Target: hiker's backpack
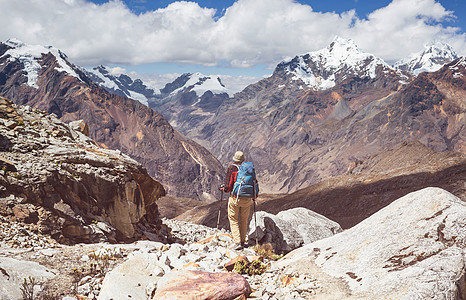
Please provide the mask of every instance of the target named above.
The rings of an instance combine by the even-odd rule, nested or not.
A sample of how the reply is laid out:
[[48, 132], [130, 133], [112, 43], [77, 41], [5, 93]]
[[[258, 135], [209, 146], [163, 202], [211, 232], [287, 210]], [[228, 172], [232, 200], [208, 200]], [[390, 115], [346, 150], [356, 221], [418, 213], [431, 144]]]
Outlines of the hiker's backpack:
[[245, 162], [240, 165], [238, 172], [236, 180], [233, 187], [232, 194], [236, 197], [255, 197], [259, 192], [259, 187], [256, 179], [255, 170], [254, 166], [252, 162]]

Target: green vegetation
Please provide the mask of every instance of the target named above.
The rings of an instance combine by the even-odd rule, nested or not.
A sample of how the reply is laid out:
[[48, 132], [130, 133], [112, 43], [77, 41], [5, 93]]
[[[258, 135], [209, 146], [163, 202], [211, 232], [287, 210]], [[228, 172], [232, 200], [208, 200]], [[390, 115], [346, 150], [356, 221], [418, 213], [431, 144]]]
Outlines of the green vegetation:
[[251, 262], [249, 262], [245, 260], [240, 260], [235, 263], [234, 270], [235, 273], [242, 274], [255, 275], [259, 275], [264, 273], [268, 267], [268, 265], [264, 264], [259, 260], [255, 260]]

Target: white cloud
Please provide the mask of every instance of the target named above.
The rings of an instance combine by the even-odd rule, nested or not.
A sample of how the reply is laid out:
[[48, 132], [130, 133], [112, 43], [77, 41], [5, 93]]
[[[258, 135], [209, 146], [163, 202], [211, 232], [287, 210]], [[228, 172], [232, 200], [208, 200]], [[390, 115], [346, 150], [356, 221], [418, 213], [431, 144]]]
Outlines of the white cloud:
[[123, 74], [126, 74], [127, 72], [128, 71], [124, 68], [120, 67], [115, 67], [111, 68], [108, 68], [110, 74], [116, 76]]
[[353, 10], [341, 14], [316, 12], [309, 6], [300, 4], [291, 0], [239, 0], [226, 10], [225, 15], [217, 19], [214, 9], [202, 8], [197, 3], [184, 1], [174, 2], [165, 8], [135, 16], [120, 0], [97, 5], [81, 0], [43, 0], [39, 1], [21, 0], [0, 0], [0, 7], [5, 12], [0, 19], [0, 40], [4, 41], [13, 36], [29, 44], [52, 45], [64, 51], [74, 63], [85, 65], [110, 64], [138, 64], [156, 62], [197, 63], [207, 65], [214, 65], [219, 62], [229, 61], [233, 67], [249, 67], [255, 64], [275, 64], [283, 58], [323, 48], [337, 35], [355, 40], [360, 48], [388, 60], [395, 60], [421, 50], [423, 45], [431, 41], [442, 41], [451, 44], [460, 55], [466, 55], [466, 35], [459, 33], [458, 28], [441, 26], [438, 22], [455, 16], [433, 0], [394, 0], [387, 6], [371, 13], [365, 18], [359, 18]]

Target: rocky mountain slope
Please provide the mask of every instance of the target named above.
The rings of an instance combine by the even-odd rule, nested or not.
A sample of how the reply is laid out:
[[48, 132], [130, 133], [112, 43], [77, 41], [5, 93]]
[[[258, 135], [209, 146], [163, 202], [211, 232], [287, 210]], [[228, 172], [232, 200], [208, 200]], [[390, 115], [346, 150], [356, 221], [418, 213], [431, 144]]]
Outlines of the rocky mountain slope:
[[404, 71], [416, 76], [423, 72], [431, 72], [438, 71], [444, 65], [456, 60], [458, 56], [451, 46], [444, 43], [438, 42], [430, 45], [426, 45], [424, 50], [418, 53], [412, 54], [409, 58], [403, 59], [399, 61], [394, 64], [394, 68]]
[[344, 229], [349, 228], [360, 222], [405, 194], [430, 186], [440, 187], [452, 193], [461, 199], [466, 199], [466, 188], [464, 184], [466, 177], [466, 155], [455, 152], [436, 152], [418, 142], [405, 143], [394, 149], [374, 155], [363, 161], [359, 161], [350, 167], [347, 174], [325, 180], [315, 185], [308, 187], [286, 196], [274, 199], [258, 206], [258, 210], [262, 210], [274, 213], [295, 207], [305, 207], [325, 216], [341, 225]]
[[[67, 246], [45, 244], [32, 251], [26, 248], [10, 248], [0, 244], [0, 260], [1, 266], [0, 283], [8, 289], [0, 291], [0, 297], [21, 298], [20, 288], [24, 278], [34, 277], [36, 290], [43, 297], [68, 297], [65, 299], [114, 299], [123, 294], [132, 299], [192, 299], [234, 299], [238, 296], [256, 299], [377, 299], [388, 297], [406, 299], [464, 299], [466, 288], [464, 259], [466, 207], [464, 202], [446, 191], [436, 188], [427, 188], [404, 196], [362, 222], [350, 229], [309, 243], [293, 251], [277, 261], [264, 258], [261, 263], [251, 248], [239, 252], [228, 249], [232, 242], [231, 236], [215, 229], [183, 222], [167, 221], [179, 243], [165, 244], [158, 242], [144, 241], [128, 244], [99, 244]], [[251, 275], [231, 273], [228, 268], [241, 258], [268, 266], [262, 274]], [[224, 298], [211, 296], [228, 293]], [[7, 225], [0, 216], [0, 226]], [[0, 237], [11, 230], [1, 230]], [[19, 228], [15, 225], [6, 228]]]
[[63, 121], [85, 120], [89, 125], [91, 137], [103, 147], [120, 150], [141, 163], [147, 168], [148, 172], [163, 184], [168, 194], [175, 196], [183, 196], [208, 201], [213, 201], [212, 189], [220, 185], [223, 174], [223, 165], [204, 148], [186, 138], [172, 128], [162, 116], [139, 102], [120, 96], [113, 95], [94, 84], [81, 70], [68, 62], [65, 55], [52, 47], [31, 46], [15, 41], [0, 44], [0, 94], [21, 105], [27, 105], [55, 114]]
[[[201, 143], [226, 164], [236, 150], [243, 150], [256, 165], [258, 176], [264, 192], [292, 192], [332, 176], [343, 174], [351, 163], [392, 147], [404, 141], [419, 140], [426, 145], [438, 151], [450, 150], [464, 152], [465, 120], [465, 83], [466, 73], [463, 59], [457, 60], [432, 73], [424, 73], [416, 78], [407, 77], [371, 56], [360, 51], [349, 42], [345, 47], [340, 40], [339, 44], [333, 43], [324, 51], [308, 54], [279, 64], [272, 76], [249, 86], [233, 98], [225, 102], [215, 114], [196, 126], [192, 121], [190, 128], [183, 133]], [[326, 86], [310, 84], [311, 73], [317, 78], [330, 80], [332, 88], [321, 89]], [[303, 67], [308, 75], [302, 75]], [[322, 53], [328, 54], [325, 60]]]
[[162, 228], [156, 201], [166, 193], [160, 183], [151, 178], [140, 164], [117, 150], [110, 150], [98, 147], [96, 143], [84, 134], [89, 129], [84, 122], [78, 122], [69, 126], [55, 117], [28, 107], [20, 107], [0, 96], [0, 214], [14, 221], [30, 224], [33, 231], [46, 235], [62, 243], [109, 241], [115, 242], [139, 239], [143, 237], [155, 240], [165, 240], [168, 236], [166, 230]]

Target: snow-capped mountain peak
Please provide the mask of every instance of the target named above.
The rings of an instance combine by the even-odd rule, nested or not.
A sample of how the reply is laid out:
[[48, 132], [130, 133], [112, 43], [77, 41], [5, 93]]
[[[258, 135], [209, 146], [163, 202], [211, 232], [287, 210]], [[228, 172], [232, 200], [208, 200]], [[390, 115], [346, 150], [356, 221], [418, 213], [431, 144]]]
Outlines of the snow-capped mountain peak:
[[359, 49], [353, 40], [343, 38], [336, 36], [329, 46], [323, 49], [305, 54], [283, 62], [277, 66], [277, 70], [285, 70], [285, 72], [292, 75], [292, 80], [300, 80], [312, 89], [319, 90], [324, 90], [335, 86], [337, 82], [341, 81], [350, 76], [356, 75], [360, 77], [368, 77], [373, 78], [377, 77], [376, 70], [379, 65], [384, 68], [391, 69], [383, 60], [369, 53], [365, 53]]
[[188, 88], [196, 93], [197, 97], [201, 97], [205, 92], [210, 91], [214, 94], [218, 94], [227, 93], [231, 98], [230, 92], [221, 81], [221, 79], [217, 76], [207, 76], [197, 72], [196, 73], [190, 74], [187, 82], [183, 86], [176, 90], [171, 93], [175, 94], [181, 90]]
[[41, 66], [37, 60], [41, 58], [43, 54], [51, 53], [56, 59], [59, 67], [54, 68], [60, 72], [65, 72], [71, 76], [75, 77], [82, 81], [79, 75], [75, 71], [72, 66], [68, 63], [66, 55], [58, 49], [51, 46], [30, 45], [13, 38], [6, 41], [4, 44], [11, 48], [6, 51], [1, 57], [10, 56], [9, 60], [11, 61], [18, 60], [23, 63], [25, 71], [28, 79], [27, 84], [32, 87], [37, 88], [38, 73], [41, 68]]
[[144, 82], [140, 79], [136, 78], [133, 79], [130, 75], [114, 71], [116, 70], [107, 66], [100, 65], [91, 69], [86, 69], [85, 72], [90, 79], [107, 90], [112, 93], [136, 100], [148, 106], [149, 99], [154, 98], [160, 95], [160, 90]]
[[197, 97], [201, 97], [203, 95], [208, 91], [212, 92], [214, 94], [227, 94], [230, 98], [234, 94], [222, 83], [220, 77], [213, 75], [204, 75], [198, 72], [195, 73], [186, 73], [177, 78], [173, 83], [168, 84], [165, 88], [161, 90], [163, 94], [164, 93], [172, 95], [172, 96], [178, 94], [179, 92], [190, 91], [195, 92]]
[[394, 66], [396, 68], [409, 73], [416, 76], [423, 72], [433, 72], [438, 70], [444, 65], [458, 58], [458, 56], [451, 46], [447, 44], [440, 42], [436, 42], [425, 46], [423, 51], [413, 54], [409, 58], [398, 61]]

